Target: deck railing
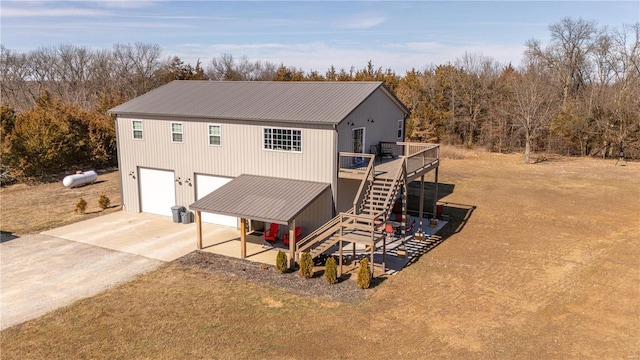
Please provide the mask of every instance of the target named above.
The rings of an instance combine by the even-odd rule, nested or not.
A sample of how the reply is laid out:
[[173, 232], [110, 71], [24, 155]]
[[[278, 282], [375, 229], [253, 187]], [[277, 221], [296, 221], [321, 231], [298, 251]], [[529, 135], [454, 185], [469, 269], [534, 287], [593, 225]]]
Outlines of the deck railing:
[[405, 155], [406, 173], [410, 177], [419, 171], [439, 160], [439, 144], [427, 144], [405, 143], [405, 152], [409, 155]]

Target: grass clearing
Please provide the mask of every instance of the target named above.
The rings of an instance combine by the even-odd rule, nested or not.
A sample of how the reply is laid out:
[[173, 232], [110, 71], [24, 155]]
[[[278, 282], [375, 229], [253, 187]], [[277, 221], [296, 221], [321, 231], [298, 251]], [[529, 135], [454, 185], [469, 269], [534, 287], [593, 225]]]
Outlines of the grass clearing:
[[480, 153], [461, 159], [444, 159], [440, 169], [440, 181], [453, 186], [453, 192], [442, 200], [450, 203], [443, 212], [457, 217], [456, 206], [476, 206], [466, 224], [457, 219], [446, 229], [447, 239], [410, 266], [371, 290], [372, 296], [360, 303], [342, 303], [295, 295], [285, 290], [194, 267], [171, 263], [132, 282], [1, 332], [2, 359], [47, 358], [283, 358], [287, 359], [348, 358], [559, 359], [608, 358], [634, 359], [640, 357], [640, 267], [637, 262], [640, 257], [640, 164], [630, 162], [624, 167], [614, 167], [615, 160], [552, 158], [535, 165], [523, 165], [521, 156]]
[[[1, 228], [3, 234], [25, 235], [39, 232], [109, 213], [120, 209], [121, 201], [119, 171], [100, 173], [95, 183], [90, 185], [70, 189], [63, 186], [61, 181], [34, 185], [20, 184], [11, 185], [0, 189], [0, 213], [2, 221]], [[86, 214], [75, 214], [76, 205], [81, 197], [87, 202]], [[110, 199], [110, 207], [102, 211], [98, 202], [102, 192]]]

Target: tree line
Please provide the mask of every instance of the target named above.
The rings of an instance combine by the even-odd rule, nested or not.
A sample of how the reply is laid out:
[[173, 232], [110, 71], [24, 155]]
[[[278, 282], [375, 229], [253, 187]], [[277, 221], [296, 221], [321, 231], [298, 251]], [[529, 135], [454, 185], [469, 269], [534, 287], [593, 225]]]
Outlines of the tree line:
[[567, 18], [549, 26], [550, 42], [546, 45], [535, 39], [526, 42], [521, 65], [502, 64], [489, 56], [467, 53], [453, 62], [412, 69], [401, 75], [392, 70], [374, 66], [371, 60], [362, 68], [337, 69], [333, 66], [322, 72], [260, 61], [224, 54], [209, 61], [204, 67], [199, 60], [193, 67], [175, 56], [163, 57], [159, 44], [115, 44], [111, 49], [97, 50], [86, 47], [66, 44], [19, 53], [0, 46], [0, 71], [2, 166], [18, 178], [39, 177], [83, 167], [103, 167], [116, 165], [114, 121], [105, 113], [108, 109], [173, 80], [248, 81], [382, 81], [411, 110], [406, 133], [408, 140], [447, 143], [473, 147], [479, 146], [498, 152], [523, 151], [528, 163], [532, 152], [558, 153], [563, 155], [616, 157], [622, 148], [627, 158], [640, 158], [640, 23], [613, 28], [601, 27], [594, 21]]

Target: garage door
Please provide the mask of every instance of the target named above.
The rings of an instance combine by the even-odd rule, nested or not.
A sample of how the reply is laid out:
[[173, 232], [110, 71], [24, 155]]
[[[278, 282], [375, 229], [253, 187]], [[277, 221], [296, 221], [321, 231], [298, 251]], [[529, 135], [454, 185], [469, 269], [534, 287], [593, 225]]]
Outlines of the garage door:
[[[219, 177], [207, 175], [202, 175], [198, 174], [196, 177], [196, 199], [198, 200], [232, 180], [232, 178]], [[202, 212], [202, 221], [204, 222], [216, 224], [233, 227], [237, 227], [238, 221], [236, 217]]]
[[176, 205], [175, 184], [174, 172], [170, 171], [141, 168], [139, 169], [140, 187], [141, 211], [147, 213], [151, 213], [161, 215], [172, 216], [171, 207]]

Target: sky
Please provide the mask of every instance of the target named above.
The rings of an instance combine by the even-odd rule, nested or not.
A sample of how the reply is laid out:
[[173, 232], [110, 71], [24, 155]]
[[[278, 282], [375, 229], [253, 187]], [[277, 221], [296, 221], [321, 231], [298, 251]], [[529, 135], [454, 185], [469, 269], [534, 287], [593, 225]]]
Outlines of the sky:
[[624, 24], [640, 23], [640, 1], [323, 1], [149, 1], [145, 0], [109, 1], [2, 1], [0, 5], [0, 41], [5, 48], [20, 52], [28, 52], [43, 47], [71, 44], [109, 50], [115, 44], [151, 43], [160, 45], [166, 58], [175, 56], [194, 66], [198, 58], [205, 67], [214, 58], [226, 54], [295, 67], [307, 72], [314, 70], [324, 73], [332, 64], [336, 69], [364, 68], [370, 59], [375, 67], [390, 68], [400, 75], [412, 68], [421, 69], [431, 65], [454, 63], [466, 53], [488, 56], [504, 64], [519, 65], [526, 40], [537, 39], [546, 45], [549, 40], [548, 26], [566, 17], [594, 20], [601, 26], [619, 27]]

